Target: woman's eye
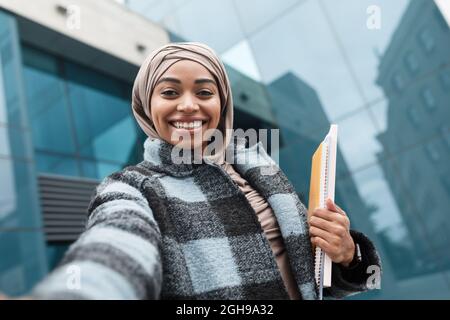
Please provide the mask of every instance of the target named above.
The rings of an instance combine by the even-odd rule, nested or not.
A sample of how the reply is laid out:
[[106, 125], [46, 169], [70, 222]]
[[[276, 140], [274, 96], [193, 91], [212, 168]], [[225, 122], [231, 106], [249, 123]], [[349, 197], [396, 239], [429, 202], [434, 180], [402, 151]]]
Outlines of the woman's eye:
[[199, 92], [199, 94], [204, 96], [208, 96], [212, 95], [212, 93], [206, 90], [203, 90]]
[[174, 96], [176, 93], [176, 91], [172, 90], [167, 90], [161, 93], [164, 95], [169, 96]]

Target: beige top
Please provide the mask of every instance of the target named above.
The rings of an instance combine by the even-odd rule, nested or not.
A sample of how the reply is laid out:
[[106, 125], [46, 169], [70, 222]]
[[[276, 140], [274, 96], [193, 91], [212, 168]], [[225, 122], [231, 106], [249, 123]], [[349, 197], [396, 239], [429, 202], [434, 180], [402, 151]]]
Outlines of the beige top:
[[225, 162], [222, 167], [238, 185], [241, 190], [245, 195], [250, 204], [254, 210], [270, 245], [281, 273], [282, 279], [286, 287], [291, 300], [299, 300], [300, 296], [291, 268], [289, 262], [289, 260], [277, 221], [272, 209], [265, 199], [243, 178], [239, 175], [229, 163]]

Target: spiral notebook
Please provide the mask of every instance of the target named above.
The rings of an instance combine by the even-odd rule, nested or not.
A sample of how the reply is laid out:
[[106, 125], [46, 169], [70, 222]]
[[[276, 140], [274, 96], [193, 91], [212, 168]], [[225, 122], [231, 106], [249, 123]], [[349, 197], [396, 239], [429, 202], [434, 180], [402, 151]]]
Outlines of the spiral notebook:
[[[312, 159], [311, 174], [308, 213], [311, 213], [315, 208], [319, 207], [326, 208], [326, 199], [331, 198], [334, 202], [335, 186], [336, 164], [337, 142], [338, 125], [332, 124], [328, 133], [313, 155]], [[314, 258], [315, 278], [319, 291], [319, 300], [323, 297], [322, 293], [324, 287], [331, 287], [332, 260], [317, 246], [314, 250]]]

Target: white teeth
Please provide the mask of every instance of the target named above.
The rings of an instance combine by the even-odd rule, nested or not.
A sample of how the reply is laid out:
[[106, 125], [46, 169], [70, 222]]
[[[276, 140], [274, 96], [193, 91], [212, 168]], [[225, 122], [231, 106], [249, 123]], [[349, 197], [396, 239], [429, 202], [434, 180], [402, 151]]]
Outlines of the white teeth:
[[175, 122], [173, 123], [176, 128], [181, 128], [190, 129], [197, 128], [202, 126], [202, 121], [195, 121], [193, 122]]

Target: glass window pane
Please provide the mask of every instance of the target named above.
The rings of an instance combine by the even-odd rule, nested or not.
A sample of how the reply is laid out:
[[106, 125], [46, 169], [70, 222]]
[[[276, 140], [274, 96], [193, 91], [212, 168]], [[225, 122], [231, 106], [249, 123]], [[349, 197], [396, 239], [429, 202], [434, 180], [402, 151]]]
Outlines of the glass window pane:
[[366, 109], [352, 116], [337, 122], [339, 127], [338, 136], [338, 152], [341, 152], [346, 164], [350, 170], [355, 170], [376, 162], [382, 150], [382, 146], [379, 142], [377, 138], [379, 132], [374, 123], [372, 116]]
[[419, 63], [417, 59], [417, 58], [413, 52], [410, 52], [406, 54], [405, 59], [405, 63], [408, 69], [411, 73], [411, 74], [415, 74], [419, 69]]
[[[171, 30], [189, 41], [196, 41], [205, 42], [220, 54], [240, 41], [244, 38], [244, 33], [241, 28], [241, 24], [236, 14], [235, 7], [232, 0], [215, 1], [195, 0], [191, 0], [187, 4], [180, 7], [173, 14], [176, 21], [177, 30]], [[204, 31], [208, 28], [208, 32]]]
[[443, 90], [444, 91], [448, 94], [450, 89], [450, 71], [447, 67], [447, 69], [442, 70], [439, 76], [442, 84]]
[[80, 176], [80, 171], [77, 162], [74, 158], [62, 155], [50, 154], [43, 152], [36, 152], [35, 157], [37, 169], [39, 172], [63, 175], [74, 176]]
[[82, 161], [83, 177], [96, 179], [101, 180], [107, 176], [113, 173], [122, 170], [123, 166], [119, 164], [109, 163], [98, 161]]
[[[319, 97], [324, 110], [329, 120], [332, 121], [341, 116], [364, 106], [364, 101], [357, 87], [353, 76], [346, 64], [346, 58], [342, 53], [333, 32], [327, 23], [318, 1], [303, 1], [280, 19], [275, 21], [249, 38], [249, 42], [263, 80], [269, 86], [286, 76], [292, 74], [314, 90]], [[266, 45], [270, 40], [270, 46]]]
[[3, 294], [9, 295], [14, 297], [27, 294], [32, 288], [46, 273], [47, 261], [46, 263], [44, 248], [44, 237], [42, 232], [33, 231], [23, 232], [11, 232], [0, 230], [0, 262], [0, 289]]
[[31, 150], [28, 148], [28, 144], [24, 141], [28, 138], [28, 132], [22, 130], [17, 127], [5, 127], [0, 124], [0, 156], [7, 157], [11, 157], [24, 159], [31, 160], [32, 158]]
[[[446, 125], [450, 116], [450, 109], [443, 106], [448, 106], [450, 102], [450, 97], [448, 93], [442, 90], [439, 76], [441, 72], [431, 73], [410, 84], [400, 93], [395, 95], [391, 95], [385, 103], [386, 107], [382, 107], [377, 104], [370, 109], [373, 110], [377, 120], [385, 124], [385, 128], [381, 130], [378, 138], [383, 146], [383, 152], [387, 152], [395, 150], [402, 150], [410, 147], [436, 136], [440, 127]], [[442, 72], [449, 70], [447, 66]]]
[[69, 82], [67, 83], [70, 102], [73, 113], [79, 151], [82, 156], [95, 159], [100, 159], [122, 163], [126, 163], [134, 154], [137, 136], [137, 129], [134, 118], [131, 113], [130, 101], [131, 93], [130, 85], [84, 68], [70, 63], [66, 63], [66, 71]]
[[247, 34], [250, 34], [264, 28], [268, 24], [272, 21], [275, 20], [291, 10], [301, 2], [301, 0], [285, 0], [281, 2], [280, 1], [266, 0], [247, 0], [245, 1], [233, 0], [243, 28]]
[[0, 11], [0, 100], [0, 123], [22, 127], [26, 127], [26, 120], [24, 116], [24, 100], [23, 85], [21, 77], [21, 67], [19, 41], [20, 41], [15, 18], [3, 11]]
[[415, 106], [412, 105], [407, 107], [408, 113], [409, 118], [410, 116], [411, 123], [414, 127], [415, 128], [419, 127], [421, 123], [421, 113], [419, 109]]
[[[444, 298], [450, 293], [450, 289], [443, 279], [441, 271], [446, 270], [450, 267], [444, 260], [448, 259], [448, 255], [442, 251], [438, 253], [436, 244], [446, 242], [444, 235], [450, 232], [450, 224], [441, 225], [440, 236], [434, 236], [428, 227], [443, 219], [445, 214], [429, 215], [428, 209], [424, 211], [418, 204], [423, 193], [427, 198], [427, 191], [426, 175], [417, 178], [414, 185], [409, 185], [405, 179], [409, 174], [411, 170], [424, 169], [415, 156], [411, 154], [401, 159], [383, 161], [376, 165], [352, 174], [349, 183], [356, 186], [358, 192], [349, 192], [352, 190], [343, 190], [337, 194], [342, 197], [341, 207], [348, 213], [353, 227], [366, 233], [375, 242], [383, 261], [383, 279], [379, 297], [388, 299], [398, 297], [405, 299], [414, 299], [426, 296], [428, 298]], [[338, 190], [342, 188], [343, 180], [337, 184]], [[425, 221], [423, 220], [434, 220], [434, 222]], [[424, 186], [417, 189], [417, 185]]]
[[442, 126], [441, 125], [440, 132], [441, 132], [444, 143], [446, 144], [449, 149], [450, 147], [450, 126], [446, 125]]
[[71, 133], [72, 127], [70, 121], [67, 104], [64, 81], [58, 73], [58, 63], [56, 59], [51, 56], [36, 50], [24, 47], [24, 73], [28, 111], [28, 115], [31, 126], [33, 143], [36, 150], [69, 153], [67, 154], [75, 153], [75, 143]]
[[[449, 176], [448, 163], [450, 159], [450, 153], [441, 139], [435, 139], [395, 155], [391, 162], [391, 167], [385, 169], [384, 173], [392, 190], [396, 195], [400, 209], [410, 232], [417, 255], [417, 259], [422, 265], [418, 266], [422, 273], [442, 271], [450, 269], [450, 257], [447, 252], [450, 244], [450, 226], [446, 212], [450, 204], [450, 200], [445, 177]], [[432, 146], [431, 150], [426, 146]]]
[[[406, 8], [410, 1], [406, 0], [400, 0], [396, 1], [384, 0], [374, 2], [370, 0], [347, 0], [341, 1], [325, 0], [321, 6], [322, 11], [328, 27], [332, 32], [340, 47], [340, 52], [345, 58], [346, 66], [353, 75], [353, 79], [356, 83], [352, 90], [359, 90], [367, 102], [371, 101], [380, 97], [383, 93], [377, 83], [377, 79], [381, 70], [380, 69], [383, 62], [383, 57], [404, 14]], [[322, 40], [319, 36], [317, 40]]]
[[421, 96], [424, 104], [427, 109], [432, 110], [436, 108], [436, 101], [432, 92], [430, 88], [424, 88], [421, 93]]
[[425, 152], [431, 161], [436, 162], [438, 162], [440, 159], [441, 161], [441, 156], [438, 145], [437, 144], [435, 140], [434, 140], [427, 142], [425, 145]]
[[0, 228], [41, 228], [41, 220], [40, 213], [37, 207], [37, 196], [36, 183], [30, 169], [32, 163], [25, 161], [0, 159], [0, 223]]
[[429, 28], [424, 28], [426, 29], [421, 30], [419, 34], [419, 39], [422, 46], [427, 53], [431, 52], [435, 47], [435, 41], [433, 36]]

